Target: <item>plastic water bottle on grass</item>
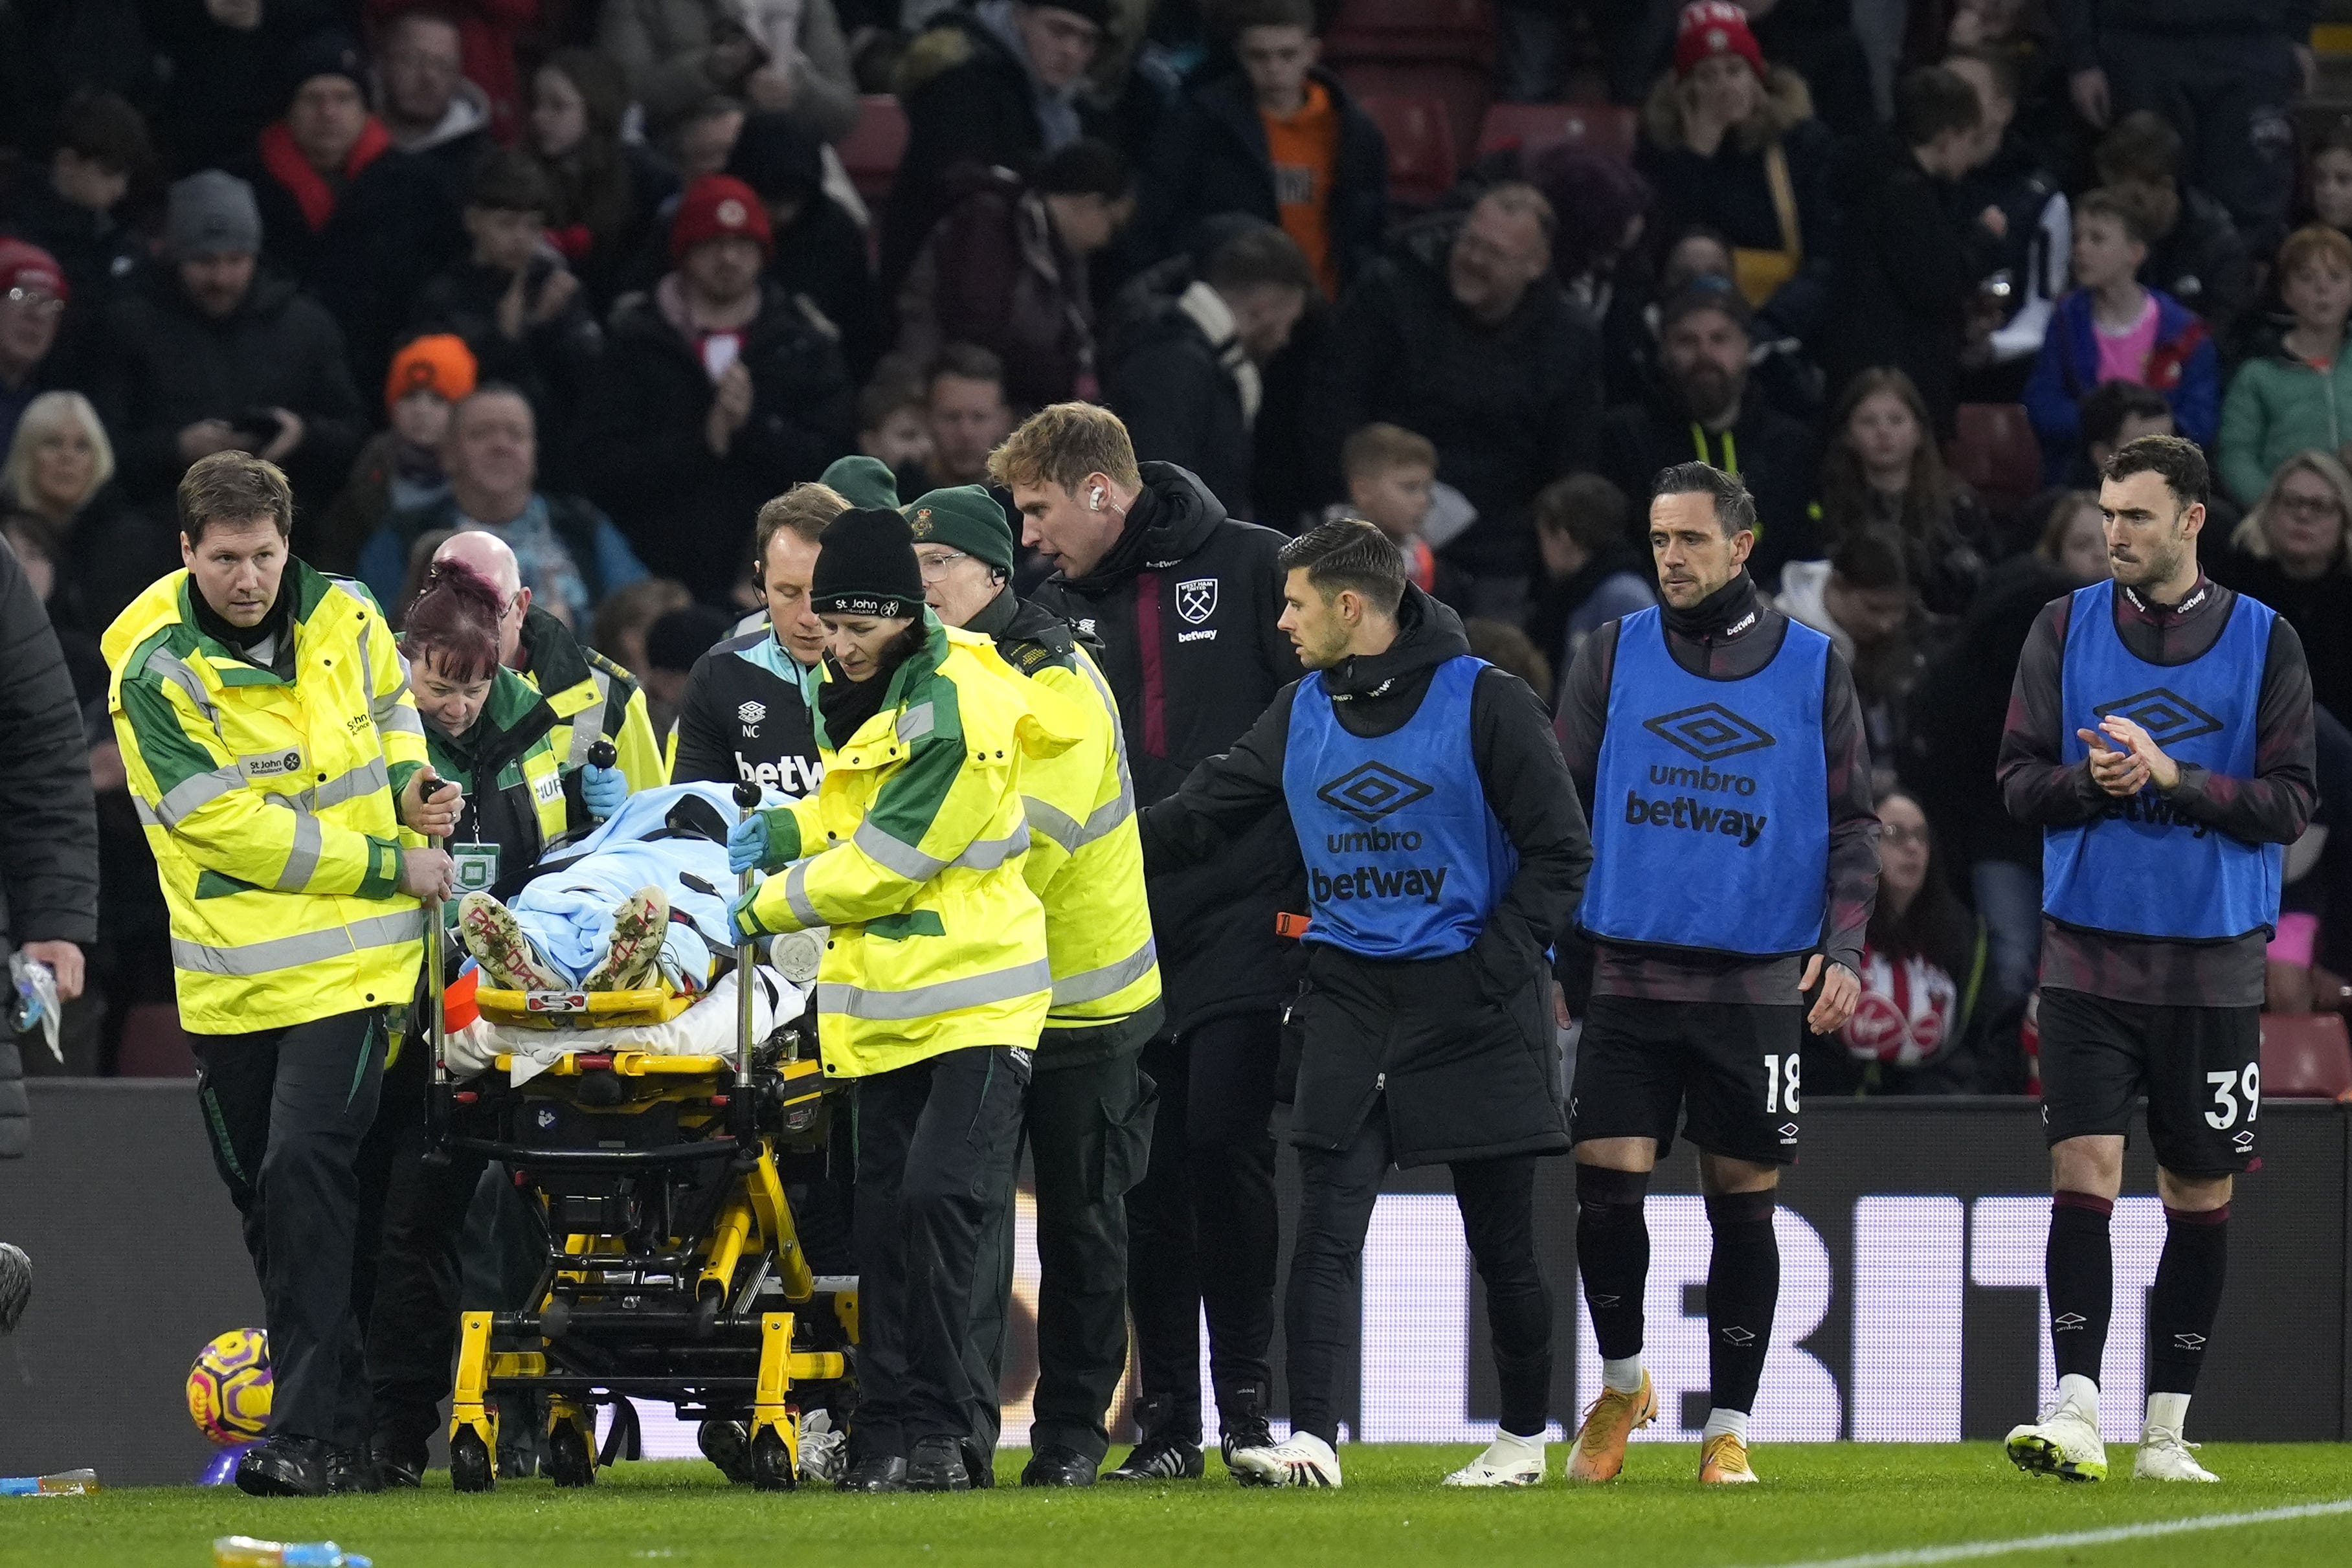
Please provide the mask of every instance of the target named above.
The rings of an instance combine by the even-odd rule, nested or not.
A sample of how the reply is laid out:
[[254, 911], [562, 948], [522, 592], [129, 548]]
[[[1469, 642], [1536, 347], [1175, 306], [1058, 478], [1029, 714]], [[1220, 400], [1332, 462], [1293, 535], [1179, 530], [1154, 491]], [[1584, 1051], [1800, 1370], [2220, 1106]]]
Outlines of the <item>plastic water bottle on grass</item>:
[[98, 1473], [92, 1468], [79, 1468], [48, 1475], [35, 1477], [0, 1478], [0, 1497], [47, 1497], [87, 1495], [100, 1490]]
[[287, 1543], [238, 1536], [217, 1537], [213, 1544], [214, 1568], [373, 1568], [371, 1558], [344, 1551], [333, 1542]]

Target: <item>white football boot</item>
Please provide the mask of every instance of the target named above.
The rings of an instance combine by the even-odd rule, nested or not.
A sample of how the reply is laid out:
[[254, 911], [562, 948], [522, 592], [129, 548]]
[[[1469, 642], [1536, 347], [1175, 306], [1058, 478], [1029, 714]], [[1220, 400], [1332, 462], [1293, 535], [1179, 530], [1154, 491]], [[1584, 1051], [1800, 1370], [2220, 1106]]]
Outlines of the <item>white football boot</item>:
[[2005, 1445], [2009, 1458], [2026, 1473], [2055, 1476], [2066, 1480], [2086, 1482], [2105, 1480], [2108, 1473], [2104, 1443], [2095, 1422], [2070, 1402], [2062, 1401], [2038, 1423], [2017, 1426], [2008, 1435]]
[[2185, 1442], [2179, 1431], [2148, 1426], [2144, 1431], [2136, 1456], [2132, 1479], [2218, 1484], [2221, 1478], [2205, 1468], [2193, 1455], [2199, 1445]]
[[1331, 1446], [1314, 1434], [1300, 1432], [1274, 1446], [1238, 1448], [1229, 1458], [1228, 1464], [1243, 1485], [1339, 1489], [1342, 1484], [1339, 1462]]
[[1500, 1431], [1487, 1448], [1466, 1465], [1446, 1476], [1443, 1484], [1449, 1487], [1488, 1488], [1532, 1486], [1543, 1482], [1546, 1471], [1546, 1446], [1541, 1436], [1526, 1437]]

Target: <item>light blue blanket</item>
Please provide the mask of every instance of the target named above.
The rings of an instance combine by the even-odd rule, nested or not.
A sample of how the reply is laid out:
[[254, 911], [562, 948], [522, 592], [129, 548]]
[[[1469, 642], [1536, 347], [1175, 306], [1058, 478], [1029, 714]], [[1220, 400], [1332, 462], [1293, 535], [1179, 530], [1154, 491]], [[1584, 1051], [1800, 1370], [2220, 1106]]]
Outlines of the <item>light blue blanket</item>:
[[509, 905], [521, 929], [544, 958], [576, 981], [596, 964], [610, 945], [616, 907], [643, 887], [659, 887], [673, 910], [663, 963], [674, 981], [681, 974], [696, 989], [709, 984], [716, 952], [726, 951], [730, 905], [736, 885], [724, 844], [694, 836], [663, 836], [671, 808], [688, 795], [700, 796], [717, 808], [719, 822], [732, 826], [739, 815], [730, 785], [706, 783], [667, 786], [633, 795], [618, 813], [588, 837], [562, 853], [567, 868], [532, 879]]

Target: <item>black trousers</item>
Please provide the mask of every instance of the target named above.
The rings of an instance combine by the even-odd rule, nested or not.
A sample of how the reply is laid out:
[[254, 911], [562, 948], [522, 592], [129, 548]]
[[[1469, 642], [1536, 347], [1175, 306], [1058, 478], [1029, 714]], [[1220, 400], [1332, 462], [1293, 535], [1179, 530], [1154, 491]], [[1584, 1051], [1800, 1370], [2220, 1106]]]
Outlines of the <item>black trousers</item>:
[[1140, 1396], [1160, 1405], [1163, 1431], [1197, 1441], [1200, 1436], [1199, 1324], [1206, 1310], [1212, 1380], [1221, 1413], [1236, 1416], [1235, 1390], [1268, 1390], [1279, 1228], [1274, 1181], [1276, 1146], [1270, 1131], [1280, 1039], [1280, 1015], [1270, 1010], [1227, 1016], [1152, 1041], [1142, 1051], [1142, 1071], [1158, 1085], [1160, 1098], [1144, 1177], [1127, 1196], [1129, 1297], [1138, 1344]]
[[1022, 1103], [1033, 1063], [1030, 1050], [1001, 1047], [961, 1048], [857, 1082], [856, 1228], [860, 1280], [860, 1401], [855, 1436], [859, 1457], [906, 1456], [925, 1437], [968, 1436], [976, 1392], [966, 1355], [982, 1235], [1010, 1187], [1018, 1145]]
[[[1153, 1089], [1132, 1054], [1074, 1066], [1043, 1066], [1030, 1079], [1023, 1133], [1035, 1170], [1035, 1239], [1040, 1261], [1032, 1448], [1067, 1448], [1100, 1463], [1108, 1449], [1106, 1415], [1126, 1364], [1129, 1237], [1125, 1195], [1143, 1172], [1151, 1133]], [[999, 1406], [1013, 1259], [1013, 1201], [1009, 1189], [989, 1220], [976, 1271], [968, 1359], [974, 1388], [970, 1442], [980, 1454], [992, 1451], [1002, 1432]], [[1047, 1063], [1055, 1047], [1049, 1032], [1041, 1049]]]
[[[1359, 1338], [1362, 1251], [1380, 1186], [1391, 1162], [1386, 1119], [1377, 1106], [1347, 1146], [1337, 1151], [1300, 1147], [1301, 1205], [1286, 1300], [1286, 1345], [1292, 1428], [1337, 1441], [1334, 1395], [1339, 1355]], [[1535, 1154], [1451, 1163], [1454, 1187], [1471, 1253], [1484, 1282], [1501, 1396], [1501, 1426], [1522, 1436], [1542, 1433], [1548, 1417], [1551, 1367], [1552, 1300], [1537, 1259], [1532, 1208]]]
[[2153, 109], [2169, 121], [2185, 140], [2179, 183], [2203, 190], [2221, 203], [2262, 254], [2283, 234], [2294, 194], [2295, 173], [2294, 133], [2287, 111], [2298, 87], [2291, 39], [2261, 35], [2177, 36], [2137, 31], [2102, 30], [2097, 46], [2109, 77], [2116, 117], [2142, 109]]
[[274, 1381], [271, 1434], [323, 1440], [340, 1447], [360, 1447], [368, 1436], [370, 1394], [359, 1310], [372, 1286], [354, 1270], [362, 1207], [357, 1157], [377, 1108], [386, 1037], [381, 1009], [373, 1008], [242, 1036], [194, 1037], [200, 1103], [215, 1161], [236, 1205], [263, 1294]]
[[440, 1402], [449, 1394], [460, 1310], [461, 1237], [487, 1163], [480, 1156], [453, 1155], [444, 1164], [427, 1163], [425, 1110], [432, 1069], [427, 1042], [411, 1037], [384, 1076], [380, 1110], [360, 1155], [365, 1188], [381, 1192], [381, 1223], [373, 1227], [375, 1291], [365, 1316], [366, 1356], [373, 1389], [375, 1439], [403, 1458], [418, 1460], [440, 1422]]

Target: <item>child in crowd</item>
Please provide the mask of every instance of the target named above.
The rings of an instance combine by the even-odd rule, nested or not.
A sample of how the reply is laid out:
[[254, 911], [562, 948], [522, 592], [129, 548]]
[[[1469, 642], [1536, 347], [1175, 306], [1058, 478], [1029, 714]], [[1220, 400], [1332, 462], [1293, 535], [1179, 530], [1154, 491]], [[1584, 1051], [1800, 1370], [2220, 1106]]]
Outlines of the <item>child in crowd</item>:
[[928, 488], [927, 470], [932, 449], [927, 395], [919, 378], [878, 373], [861, 394], [858, 402], [858, 450], [887, 466], [897, 478], [899, 495], [919, 495]]
[[317, 525], [315, 540], [305, 544], [304, 556], [323, 570], [347, 574], [356, 569], [360, 550], [390, 514], [436, 504], [446, 497], [450, 489], [442, 467], [441, 451], [455, 405], [474, 392], [478, 377], [478, 363], [462, 338], [449, 332], [417, 337], [394, 353], [385, 384], [384, 401], [391, 426], [363, 447], [346, 485]]
[[2132, 381], [2160, 393], [2171, 407], [2179, 434], [2203, 445], [2212, 444], [2218, 429], [2221, 385], [2218, 352], [2204, 321], [2168, 294], [2143, 287], [2135, 276], [2147, 257], [2147, 221], [2138, 205], [2114, 190], [2089, 192], [2075, 207], [2073, 254], [2076, 288], [2061, 300], [2023, 397], [2044, 451], [2046, 475], [2053, 484], [2062, 479], [2079, 443], [2081, 399], [2095, 387], [2110, 381]]
[[1390, 423], [1373, 423], [1356, 430], [1342, 448], [1342, 468], [1350, 496], [1347, 513], [1371, 522], [1396, 543], [1403, 558], [1407, 579], [1426, 592], [1436, 593], [1440, 569], [1435, 552], [1422, 532], [1430, 511], [1437, 466], [1435, 448], [1426, 437]]

